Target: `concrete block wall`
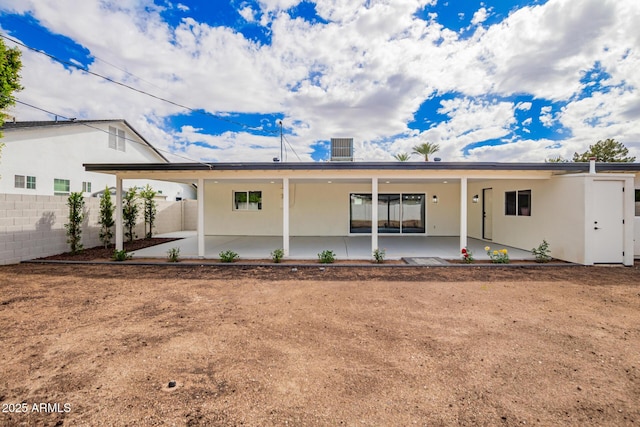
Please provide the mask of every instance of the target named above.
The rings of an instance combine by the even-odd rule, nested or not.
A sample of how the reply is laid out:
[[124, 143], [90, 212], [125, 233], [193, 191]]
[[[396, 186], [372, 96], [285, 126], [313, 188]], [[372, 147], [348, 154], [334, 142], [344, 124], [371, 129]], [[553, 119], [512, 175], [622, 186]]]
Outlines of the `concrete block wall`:
[[[0, 265], [12, 264], [31, 259], [67, 252], [69, 248], [64, 225], [68, 219], [67, 196], [46, 196], [11, 194], [0, 194]], [[183, 201], [158, 201], [156, 222], [154, 228], [154, 234], [196, 229], [197, 217], [197, 200], [185, 200]], [[82, 244], [86, 248], [100, 245], [98, 220], [99, 212], [99, 198], [85, 198], [85, 209], [86, 215], [83, 225]], [[139, 238], [144, 237], [144, 222], [141, 208], [138, 222], [135, 231]]]

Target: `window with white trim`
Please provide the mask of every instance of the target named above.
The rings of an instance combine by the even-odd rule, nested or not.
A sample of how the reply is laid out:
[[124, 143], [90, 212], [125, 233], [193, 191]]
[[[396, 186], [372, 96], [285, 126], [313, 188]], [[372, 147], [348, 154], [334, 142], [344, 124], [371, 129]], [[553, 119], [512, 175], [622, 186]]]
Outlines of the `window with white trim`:
[[83, 182], [82, 185], [82, 191], [85, 192], [91, 192], [91, 182]]
[[125, 131], [109, 125], [109, 137], [108, 144], [109, 148], [123, 152], [126, 151], [125, 138]]
[[26, 188], [29, 189], [36, 189], [36, 177], [34, 176], [27, 176], [26, 179]]
[[25, 188], [25, 176], [21, 175], [15, 175], [14, 178], [14, 187], [17, 188]]
[[240, 211], [255, 211], [262, 210], [262, 191], [233, 191], [233, 210]]
[[635, 215], [636, 217], [640, 217], [640, 189], [635, 189]]
[[70, 192], [70, 180], [66, 179], [56, 179], [58, 178], [54, 179], [54, 195], [68, 195]]
[[521, 190], [519, 191], [510, 191], [505, 193], [505, 215], [510, 216], [531, 216], [531, 190]]

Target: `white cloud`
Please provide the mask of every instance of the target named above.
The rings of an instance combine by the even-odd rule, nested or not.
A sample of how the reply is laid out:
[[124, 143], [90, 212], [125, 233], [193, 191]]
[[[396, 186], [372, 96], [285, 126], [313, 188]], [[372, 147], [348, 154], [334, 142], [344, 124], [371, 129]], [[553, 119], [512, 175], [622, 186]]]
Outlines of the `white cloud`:
[[488, 17], [488, 11], [484, 6], [474, 13], [471, 22], [472, 25], [478, 25], [484, 22]]
[[532, 105], [532, 103], [530, 102], [520, 102], [516, 105], [516, 109], [525, 111], [529, 111], [531, 109]]
[[[137, 75], [138, 79], [99, 60], [90, 65], [92, 70], [171, 100], [213, 113], [233, 112], [284, 113], [290, 141], [300, 156], [309, 160], [312, 144], [336, 136], [353, 136], [357, 142], [358, 158], [383, 159], [427, 139], [441, 144], [441, 157], [450, 160], [463, 159], [463, 147], [490, 139], [504, 139], [511, 143], [472, 150], [468, 159], [545, 159], [550, 141], [513, 141], [514, 110], [531, 111], [532, 103], [491, 102], [485, 100], [527, 93], [537, 99], [567, 103], [562, 112], [543, 106], [539, 119], [547, 127], [560, 123], [571, 136], [552, 152], [579, 151], [585, 143], [610, 137], [631, 143], [640, 140], [635, 124], [639, 118], [640, 59], [637, 48], [640, 44], [640, 3], [633, 0], [550, 0], [544, 4], [516, 10], [500, 24], [478, 28], [472, 37], [463, 39], [437, 22], [433, 13], [426, 23], [414, 14], [436, 0], [406, 0], [363, 2], [328, 0], [315, 5], [318, 14], [331, 22], [326, 25], [294, 20], [282, 11], [298, 4], [300, 0], [261, 0], [257, 11], [246, 5], [238, 11], [249, 23], [260, 14], [263, 24], [269, 24], [273, 45], [259, 45], [228, 28], [215, 28], [187, 17], [177, 28], [168, 27], [153, 0], [129, 0], [118, 2], [59, 0], [0, 0], [0, 10], [31, 13], [52, 32], [67, 36], [90, 50], [92, 54]], [[185, 127], [176, 136], [164, 131], [164, 117], [185, 111], [78, 71], [68, 70], [37, 53], [24, 51], [23, 100], [61, 114], [82, 118], [125, 118], [162, 149], [177, 147], [182, 153], [203, 158], [268, 160], [279, 153], [279, 140], [242, 133], [214, 136]], [[421, 133], [406, 127], [424, 100], [452, 91], [461, 95], [443, 103], [441, 111], [448, 119]], [[609, 75], [610, 92], [578, 96], [586, 87], [580, 79], [597, 61]], [[19, 118], [43, 118], [43, 114], [18, 105], [14, 110]], [[491, 8], [485, 5], [473, 15], [474, 26], [485, 22]], [[207, 149], [196, 142], [212, 142], [221, 149]]]
[[249, 6], [245, 6], [247, 7], [242, 8], [238, 11], [241, 16], [248, 22], [255, 22], [256, 18], [256, 12]]

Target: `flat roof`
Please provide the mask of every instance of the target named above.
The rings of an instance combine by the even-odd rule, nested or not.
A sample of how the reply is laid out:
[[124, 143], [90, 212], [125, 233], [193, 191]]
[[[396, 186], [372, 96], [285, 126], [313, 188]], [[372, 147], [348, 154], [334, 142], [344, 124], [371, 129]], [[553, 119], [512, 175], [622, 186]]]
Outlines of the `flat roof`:
[[[435, 171], [450, 170], [540, 171], [547, 171], [559, 173], [575, 173], [588, 172], [590, 164], [586, 162], [542, 163], [490, 162], [409, 162], [390, 161], [386, 162], [259, 162], [233, 163], [92, 163], [83, 165], [86, 171], [93, 172], [164, 171], [168, 172], [189, 171], [272, 171], [301, 170], [319, 171], [326, 170], [392, 170], [396, 171], [409, 170], [431, 170]], [[640, 163], [624, 163], [596, 163], [596, 172], [640, 172]]]

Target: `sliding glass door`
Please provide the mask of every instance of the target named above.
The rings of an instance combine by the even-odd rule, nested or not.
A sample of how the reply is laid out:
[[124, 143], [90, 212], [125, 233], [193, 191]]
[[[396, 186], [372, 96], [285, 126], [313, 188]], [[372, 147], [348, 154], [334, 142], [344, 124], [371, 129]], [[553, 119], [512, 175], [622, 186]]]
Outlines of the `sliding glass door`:
[[[425, 233], [425, 194], [404, 194], [396, 193], [394, 194], [379, 194], [377, 202], [378, 216], [378, 233], [385, 234], [398, 234]], [[350, 194], [350, 233], [371, 233], [372, 225], [372, 210], [374, 206], [371, 194]]]

